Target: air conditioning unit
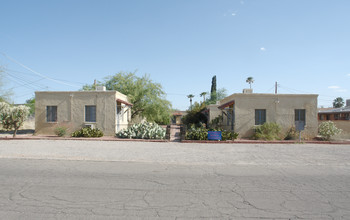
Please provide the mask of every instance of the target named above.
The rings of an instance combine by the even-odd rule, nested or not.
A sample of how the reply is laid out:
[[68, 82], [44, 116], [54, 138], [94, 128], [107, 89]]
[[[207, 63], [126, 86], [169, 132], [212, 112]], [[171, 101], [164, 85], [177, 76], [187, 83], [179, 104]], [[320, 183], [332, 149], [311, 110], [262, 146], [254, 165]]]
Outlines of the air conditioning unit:
[[88, 127], [92, 129], [96, 128], [95, 127], [95, 124], [84, 124], [84, 127]]

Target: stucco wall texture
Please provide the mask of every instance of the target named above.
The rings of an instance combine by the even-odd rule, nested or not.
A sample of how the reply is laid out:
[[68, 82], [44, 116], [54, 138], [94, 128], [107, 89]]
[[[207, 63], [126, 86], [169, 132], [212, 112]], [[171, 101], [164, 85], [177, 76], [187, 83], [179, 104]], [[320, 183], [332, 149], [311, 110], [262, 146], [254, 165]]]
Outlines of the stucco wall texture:
[[[317, 111], [317, 99], [318, 95], [312, 94], [260, 94], [256, 93], [251, 94], [237, 93], [239, 94], [234, 94], [220, 101], [221, 105], [234, 100], [235, 121], [234, 128], [235, 132], [238, 132], [240, 137], [250, 137], [253, 135], [255, 123], [255, 109], [266, 109], [266, 122], [275, 122], [281, 126], [283, 134], [292, 127], [295, 127], [295, 109], [306, 109], [306, 121], [305, 130], [301, 133], [305, 137], [316, 137], [318, 128]], [[224, 126], [228, 122], [224, 121]], [[224, 120], [228, 119], [224, 117]]]
[[[117, 98], [127, 102], [127, 97], [123, 94], [116, 91], [93, 91], [55, 92], [49, 91], [51, 92], [36, 92], [35, 95], [36, 100], [35, 107], [36, 111], [35, 116], [35, 134], [54, 134], [54, 129], [59, 126], [64, 126], [68, 128], [68, 132], [72, 132], [81, 128], [86, 124], [93, 124], [95, 128], [101, 129], [105, 135], [115, 135], [117, 128], [117, 117], [116, 113], [117, 109]], [[96, 122], [85, 122], [85, 105], [96, 105]], [[46, 106], [57, 106], [57, 122], [47, 122], [46, 113]], [[131, 117], [130, 109], [125, 109], [121, 118], [120, 116], [118, 129], [126, 128], [128, 125], [128, 117]], [[122, 107], [125, 105], [121, 103]]]

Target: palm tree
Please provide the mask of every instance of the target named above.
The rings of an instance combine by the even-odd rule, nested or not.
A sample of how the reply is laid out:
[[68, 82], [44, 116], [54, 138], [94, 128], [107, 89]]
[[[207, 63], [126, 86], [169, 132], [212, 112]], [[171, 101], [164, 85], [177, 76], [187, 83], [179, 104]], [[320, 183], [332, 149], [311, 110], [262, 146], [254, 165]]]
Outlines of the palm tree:
[[207, 93], [208, 92], [202, 92], [200, 95], [201, 98], [203, 95], [203, 102], [204, 104], [206, 100], [205, 97]]
[[333, 108], [340, 108], [344, 106], [344, 101], [342, 97], [337, 97], [337, 98], [333, 100]]
[[192, 111], [192, 98], [195, 96], [193, 94], [190, 94], [186, 96], [190, 99], [190, 108]]
[[253, 77], [248, 77], [246, 81], [248, 84], [249, 82], [250, 88], [251, 90], [251, 85], [254, 81]]

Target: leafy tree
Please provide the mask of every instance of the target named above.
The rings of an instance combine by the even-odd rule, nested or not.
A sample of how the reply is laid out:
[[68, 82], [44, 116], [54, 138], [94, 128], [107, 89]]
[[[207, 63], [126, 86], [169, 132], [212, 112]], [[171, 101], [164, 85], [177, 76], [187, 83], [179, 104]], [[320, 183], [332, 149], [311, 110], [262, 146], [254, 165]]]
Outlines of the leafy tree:
[[338, 97], [334, 99], [333, 102], [333, 108], [340, 108], [344, 106], [344, 101], [342, 97]]
[[205, 103], [201, 103], [195, 102], [192, 109], [187, 111], [187, 113], [182, 119], [183, 124], [187, 125], [187, 127], [191, 127], [193, 124], [200, 127], [202, 124], [206, 124], [207, 122], [207, 117], [203, 112], [206, 106]]
[[187, 94], [187, 98], [191, 99], [190, 100], [190, 108], [192, 111], [192, 98], [194, 98], [194, 95], [193, 94], [189, 94], [188, 96]]
[[251, 90], [251, 85], [254, 81], [253, 77], [248, 77], [246, 80], [247, 83], [249, 83], [250, 87]]
[[29, 112], [29, 107], [23, 105], [17, 106], [12, 106], [4, 102], [0, 102], [0, 117], [3, 128], [7, 130], [12, 130], [13, 128], [14, 132], [13, 137], [15, 138], [18, 130], [23, 124], [26, 119], [27, 119]]
[[225, 98], [226, 96], [227, 98], [227, 90], [224, 88], [220, 88], [222, 89], [216, 90], [218, 91], [213, 94], [212, 94], [209, 100], [206, 100], [206, 104], [208, 105], [212, 104], [216, 104], [217, 100], [221, 100]]
[[29, 115], [34, 115], [35, 113], [35, 99], [33, 96], [33, 98], [26, 100], [26, 106], [29, 107]]
[[202, 92], [200, 95], [200, 97], [203, 97], [203, 102], [204, 104], [206, 100], [205, 97], [207, 94], [207, 92]]
[[[129, 100], [133, 105], [131, 109], [131, 118], [133, 119], [138, 116], [146, 118], [150, 122], [155, 122], [159, 124], [169, 124], [170, 122], [171, 103], [165, 98], [165, 93], [162, 88], [161, 84], [153, 82], [147, 74], [141, 77], [136, 76], [134, 72], [120, 72], [114, 75], [105, 77], [104, 82], [98, 82], [96, 86], [102, 85], [106, 87], [107, 90], [115, 90], [120, 92], [128, 96]], [[83, 90], [94, 90], [96, 85], [88, 85], [83, 86]]]

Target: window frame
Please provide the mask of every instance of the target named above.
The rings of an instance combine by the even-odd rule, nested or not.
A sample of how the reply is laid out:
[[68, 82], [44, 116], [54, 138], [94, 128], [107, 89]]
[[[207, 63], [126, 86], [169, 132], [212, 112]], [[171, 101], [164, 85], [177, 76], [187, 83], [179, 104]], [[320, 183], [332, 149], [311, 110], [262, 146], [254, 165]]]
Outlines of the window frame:
[[[295, 122], [298, 121], [303, 121], [306, 126], [306, 109], [295, 109], [294, 112]], [[304, 114], [301, 114], [302, 113]], [[301, 120], [302, 119], [304, 120]]]
[[262, 124], [266, 123], [266, 109], [255, 109], [255, 125], [264, 125]]
[[[84, 122], [89, 123], [96, 123], [97, 119], [97, 106], [95, 105], [85, 105], [85, 109], [83, 110], [85, 110], [84, 115]], [[90, 111], [92, 111], [87, 109], [91, 107], [94, 107], [94, 121], [92, 120], [86, 120], [89, 118], [86, 116], [91, 116], [89, 115], [88, 115], [88, 111], [91, 115], [91, 113]]]
[[[56, 123], [58, 121], [57, 112], [58, 112], [57, 109], [58, 109], [57, 106], [51, 105], [53, 106], [46, 106], [46, 122], [49, 123]], [[53, 109], [55, 113], [53, 115]]]

